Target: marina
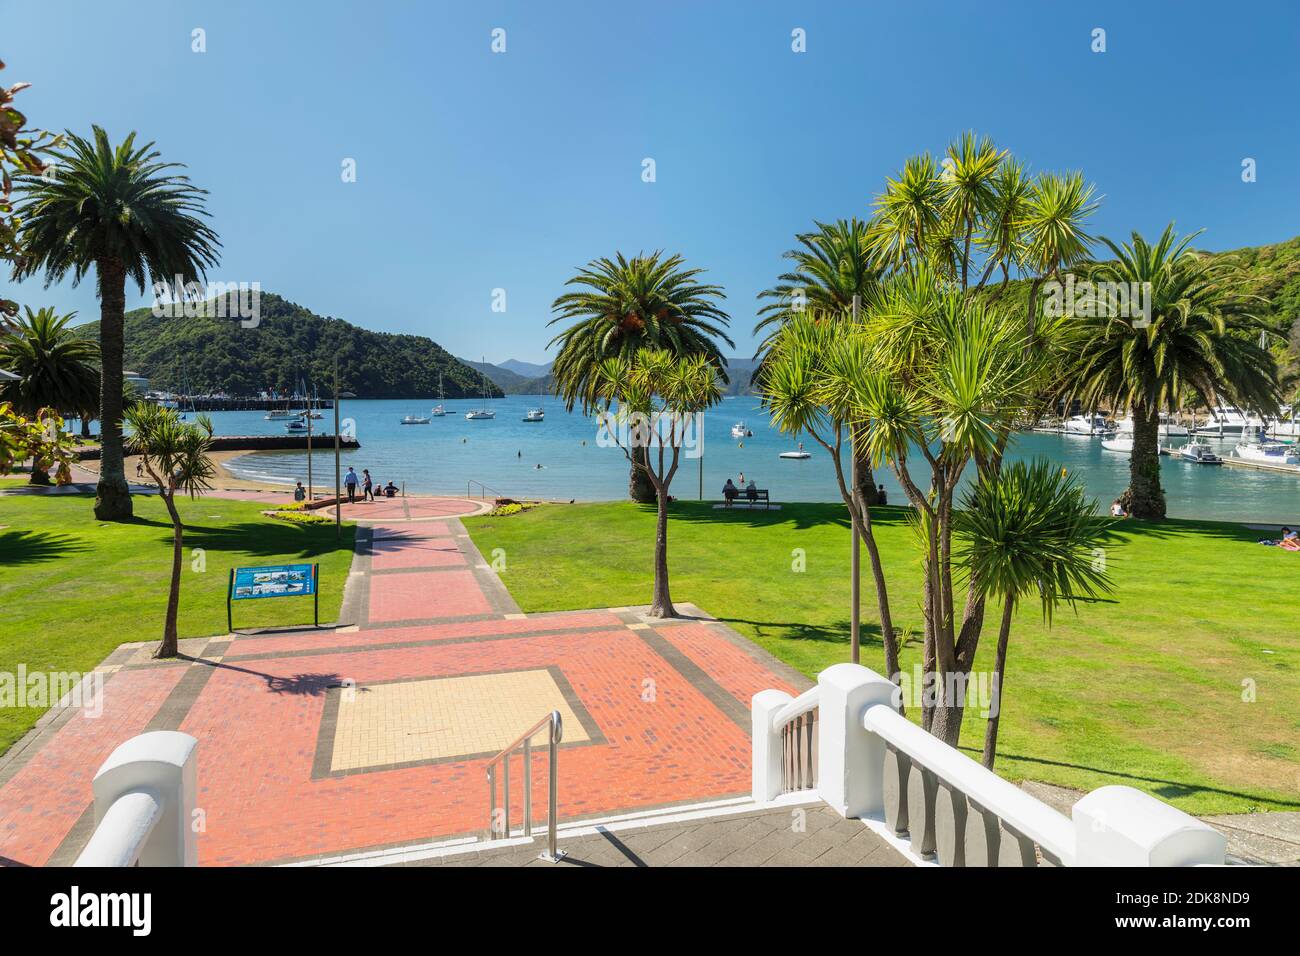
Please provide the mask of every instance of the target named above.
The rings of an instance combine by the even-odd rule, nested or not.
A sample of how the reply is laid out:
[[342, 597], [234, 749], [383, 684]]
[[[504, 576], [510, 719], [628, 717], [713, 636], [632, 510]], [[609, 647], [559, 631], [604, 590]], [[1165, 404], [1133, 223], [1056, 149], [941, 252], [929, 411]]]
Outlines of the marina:
[[[344, 399], [339, 410], [345, 431], [360, 442], [344, 440], [343, 467], [369, 468], [373, 475], [405, 485], [411, 493], [464, 493], [468, 481], [482, 482], [504, 495], [562, 501], [617, 501], [626, 499], [628, 467], [621, 449], [600, 446], [595, 420], [553, 405], [542, 422], [524, 421], [537, 396], [511, 395], [493, 401], [495, 420], [466, 420], [466, 413], [480, 406], [477, 399], [445, 400], [443, 415], [416, 429], [398, 423], [412, 411], [413, 401]], [[718, 498], [724, 481], [743, 473], [771, 491], [773, 502], [837, 501], [838, 491], [829, 455], [805, 436], [793, 437], [773, 428], [757, 397], [728, 398], [704, 414], [699, 451], [685, 450], [673, 490], [681, 499]], [[1300, 468], [1236, 461], [1232, 454], [1240, 439], [1200, 435], [1161, 441], [1161, 476], [1171, 516], [1260, 523], [1300, 522]], [[265, 422], [260, 411], [212, 413], [220, 447], [240, 447], [249, 450], [226, 464], [234, 477], [287, 489], [306, 476], [306, 434], [284, 435], [281, 422]], [[1102, 509], [1128, 486], [1129, 454], [1104, 448], [1102, 442], [1120, 439], [1026, 429], [1016, 434], [1009, 451], [1010, 460], [1044, 457], [1081, 476]], [[889, 468], [875, 474], [893, 504], [907, 500]], [[317, 470], [332, 453], [332, 437], [313, 434]], [[732, 438], [731, 427], [742, 420], [751, 436]], [[1184, 458], [1187, 446], [1196, 445], [1207, 458]], [[1217, 459], [1232, 467], [1213, 467]]]

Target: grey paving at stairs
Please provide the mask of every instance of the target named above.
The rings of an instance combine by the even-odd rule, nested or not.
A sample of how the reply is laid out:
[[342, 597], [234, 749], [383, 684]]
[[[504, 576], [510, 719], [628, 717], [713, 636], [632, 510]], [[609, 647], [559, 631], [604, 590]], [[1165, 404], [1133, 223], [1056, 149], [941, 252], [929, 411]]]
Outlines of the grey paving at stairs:
[[[403, 864], [409, 866], [524, 866], [558, 869], [579, 867], [808, 866], [907, 866], [909, 862], [859, 821], [845, 820], [823, 803], [603, 832], [559, 841], [559, 848], [568, 854], [557, 865], [538, 859], [545, 840], [544, 828], [527, 844]], [[796, 821], [802, 825], [802, 831], [796, 831]]]

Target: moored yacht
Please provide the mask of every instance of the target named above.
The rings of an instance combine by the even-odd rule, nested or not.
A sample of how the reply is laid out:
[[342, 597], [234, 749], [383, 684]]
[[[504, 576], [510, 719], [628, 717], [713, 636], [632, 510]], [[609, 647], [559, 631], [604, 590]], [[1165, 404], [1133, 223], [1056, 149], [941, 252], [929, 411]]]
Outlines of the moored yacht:
[[435, 406], [431, 410], [431, 417], [445, 417], [446, 413], [445, 404], [445, 395], [443, 389], [443, 381], [441, 373], [439, 376], [439, 404]]
[[1246, 413], [1236, 406], [1216, 406], [1211, 408], [1209, 420], [1195, 428], [1195, 434], [1226, 436], [1241, 436], [1262, 431], [1265, 425], [1264, 421], [1258, 416]]
[[[1159, 418], [1158, 435], [1159, 439], [1188, 437], [1190, 433], [1189, 429], [1178, 421], [1173, 415], [1165, 412], [1159, 412]], [[1119, 436], [1131, 436], [1134, 429], [1134, 422], [1130, 413], [1116, 423], [1116, 430]]]
[[1236, 445], [1234, 451], [1236, 457], [1244, 461], [1267, 464], [1282, 465], [1300, 465], [1300, 448], [1294, 445], [1275, 441], [1265, 441], [1261, 442], [1241, 442]]
[[730, 433], [733, 438], [738, 438], [752, 437], [753, 433], [746, 425], [744, 421], [739, 421], [732, 425]]
[[1065, 434], [1093, 436], [1112, 434], [1114, 430], [1102, 415], [1094, 413], [1092, 414], [1072, 416], [1065, 421], [1062, 429]]

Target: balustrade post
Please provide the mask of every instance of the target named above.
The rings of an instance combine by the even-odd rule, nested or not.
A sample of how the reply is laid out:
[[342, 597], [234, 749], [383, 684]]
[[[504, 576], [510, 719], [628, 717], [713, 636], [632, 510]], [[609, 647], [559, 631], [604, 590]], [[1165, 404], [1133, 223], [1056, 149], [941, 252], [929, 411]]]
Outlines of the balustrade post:
[[819, 743], [818, 793], [825, 802], [844, 817], [858, 817], [884, 811], [883, 783], [886, 746], [882, 739], [866, 731], [863, 722], [865, 711], [876, 704], [892, 705], [896, 687], [889, 680], [861, 665], [842, 663], [828, 668], [819, 674], [818, 683], [821, 690], [818, 721]]

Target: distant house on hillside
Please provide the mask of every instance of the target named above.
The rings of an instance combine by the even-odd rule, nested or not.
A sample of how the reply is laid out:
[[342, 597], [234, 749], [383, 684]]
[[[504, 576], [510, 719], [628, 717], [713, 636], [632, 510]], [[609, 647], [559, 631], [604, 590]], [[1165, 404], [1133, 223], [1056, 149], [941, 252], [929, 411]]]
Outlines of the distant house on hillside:
[[125, 381], [136, 388], [142, 394], [149, 392], [149, 382], [147, 378], [134, 371], [125, 370], [123, 376]]

